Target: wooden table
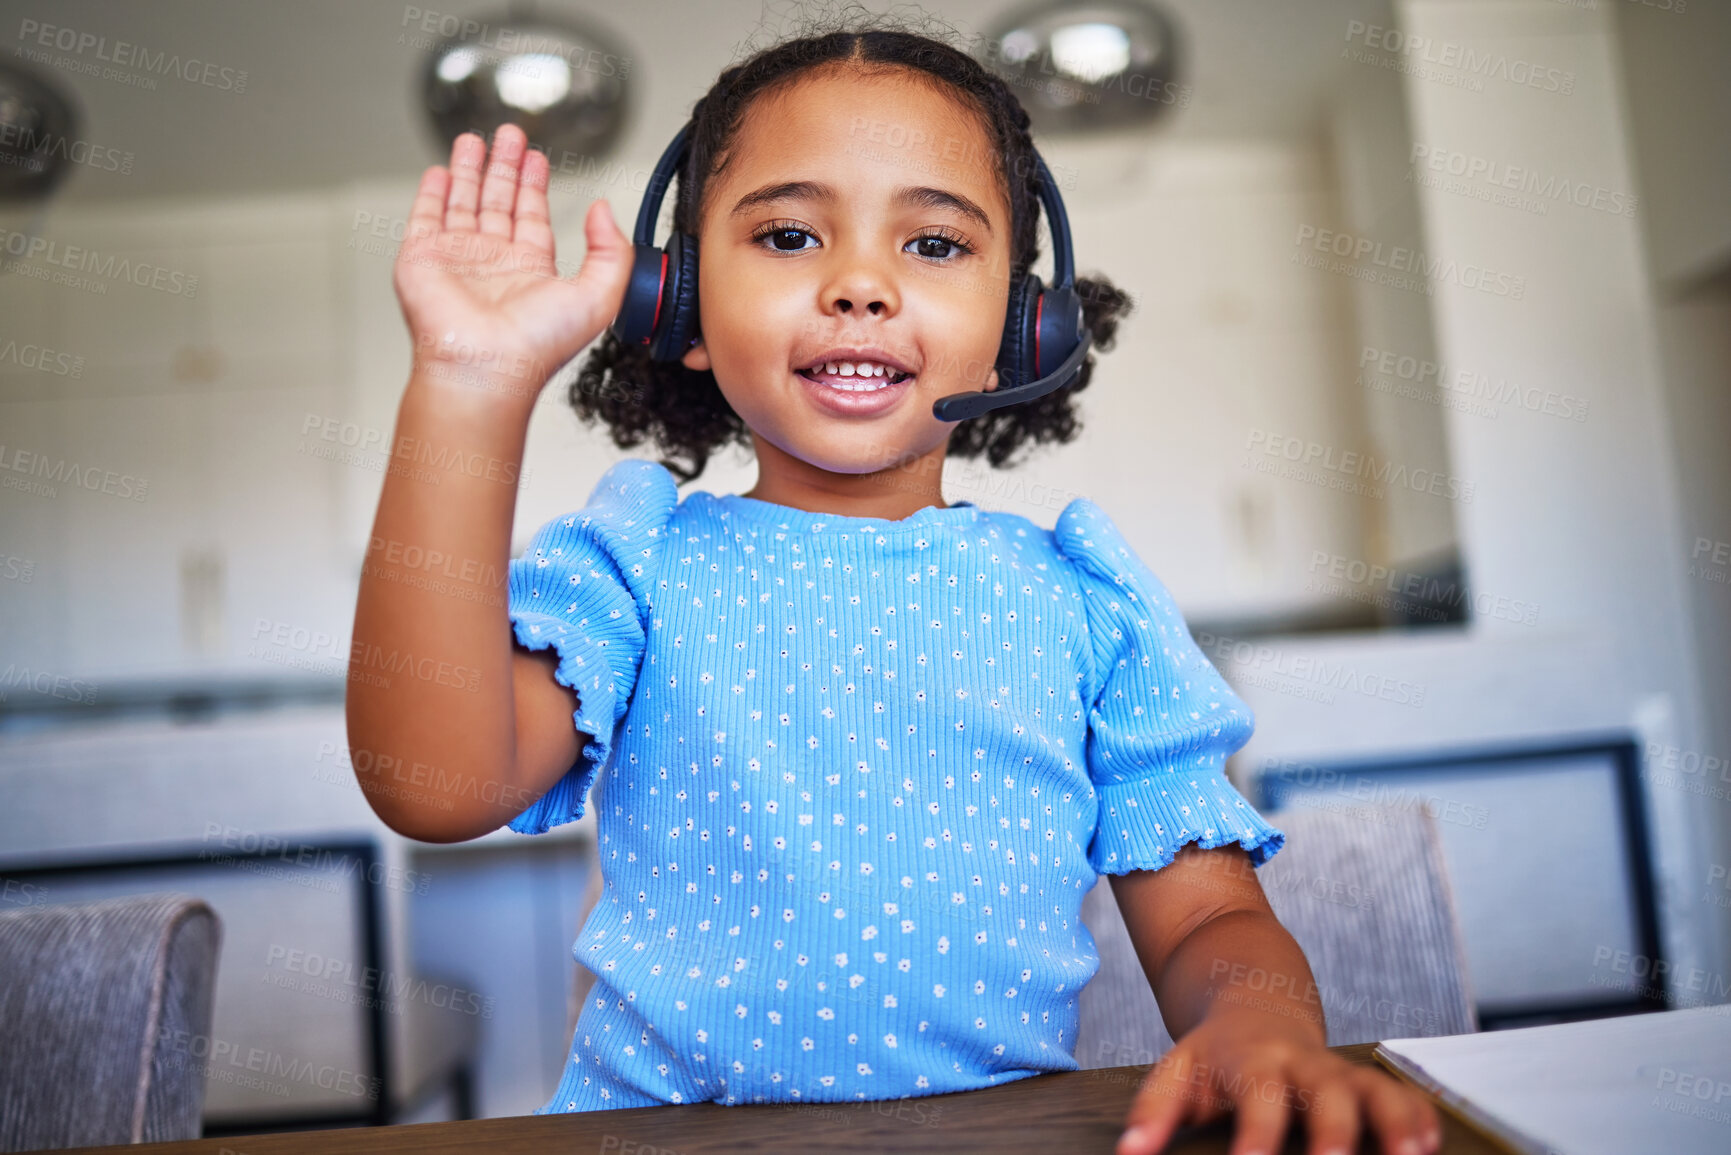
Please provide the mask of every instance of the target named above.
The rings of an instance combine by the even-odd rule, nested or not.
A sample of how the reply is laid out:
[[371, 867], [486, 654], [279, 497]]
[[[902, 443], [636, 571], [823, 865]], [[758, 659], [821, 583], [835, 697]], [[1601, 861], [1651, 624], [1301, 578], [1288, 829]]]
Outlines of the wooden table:
[[[146, 1145], [76, 1149], [138, 1155], [332, 1155], [352, 1153], [485, 1151], [502, 1155], [548, 1151], [602, 1155], [691, 1155], [702, 1152], [959, 1152], [1026, 1153], [1042, 1155], [1111, 1154], [1122, 1131], [1125, 1114], [1150, 1065], [1047, 1074], [977, 1091], [869, 1103], [723, 1106], [709, 1103], [398, 1126], [349, 1128]], [[1504, 1155], [1506, 1150], [1439, 1108], [1444, 1127], [1443, 1155]], [[1186, 1134], [1167, 1148], [1170, 1155], [1224, 1155], [1230, 1142], [1230, 1119]], [[1353, 1062], [1374, 1066], [1374, 1043], [1335, 1048]], [[1306, 1151], [1301, 1124], [1290, 1134], [1286, 1151], [1298, 1155]], [[1377, 1152], [1374, 1141], [1364, 1142], [1361, 1152]]]

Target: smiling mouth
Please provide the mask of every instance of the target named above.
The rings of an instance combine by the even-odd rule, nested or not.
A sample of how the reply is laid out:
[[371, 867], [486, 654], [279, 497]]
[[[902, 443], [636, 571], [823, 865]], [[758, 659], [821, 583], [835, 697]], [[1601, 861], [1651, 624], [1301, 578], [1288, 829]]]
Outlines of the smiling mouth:
[[909, 381], [915, 374], [894, 370], [884, 365], [862, 361], [858, 362], [831, 362], [794, 371], [808, 380], [841, 391], [867, 393], [876, 392]]

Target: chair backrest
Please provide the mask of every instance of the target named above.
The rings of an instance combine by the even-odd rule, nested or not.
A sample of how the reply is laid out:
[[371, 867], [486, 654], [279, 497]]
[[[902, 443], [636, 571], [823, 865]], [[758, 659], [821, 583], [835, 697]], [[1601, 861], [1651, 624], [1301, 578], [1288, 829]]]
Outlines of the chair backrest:
[[[410, 964], [411, 843], [382, 824], [357, 786], [341, 702], [228, 712], [190, 721], [165, 714], [114, 719], [0, 735], [0, 882], [26, 877], [56, 904], [170, 890], [201, 895], [220, 914], [224, 936], [204, 1104], [210, 1130], [261, 1131], [291, 1121], [381, 1120], [411, 1092], [424, 1046], [414, 1019], [423, 1009], [451, 1019], [421, 996], [429, 988]], [[67, 807], [66, 798], [102, 798], [101, 806]], [[365, 845], [369, 859], [337, 850]], [[416, 994], [407, 1000], [394, 997], [405, 983]]]
[[151, 894], [87, 903], [56, 904], [0, 913], [0, 1067], [0, 1151], [195, 1139], [199, 1138], [221, 926], [216, 913], [202, 900], [181, 894]]
[[[1477, 1030], [1455, 907], [1435, 823], [1424, 809], [1363, 806], [1344, 811], [1294, 808], [1269, 818], [1287, 834], [1286, 847], [1256, 872], [1274, 911], [1302, 948], [1315, 976], [1331, 1046], [1392, 1038], [1467, 1033]], [[1109, 884], [1103, 877], [1084, 899], [1083, 917], [1095, 940], [1102, 966], [1081, 994], [1076, 1059], [1083, 1069], [1152, 1063], [1172, 1045]], [[1246, 975], [1246, 988], [1253, 992], [1257, 976]]]

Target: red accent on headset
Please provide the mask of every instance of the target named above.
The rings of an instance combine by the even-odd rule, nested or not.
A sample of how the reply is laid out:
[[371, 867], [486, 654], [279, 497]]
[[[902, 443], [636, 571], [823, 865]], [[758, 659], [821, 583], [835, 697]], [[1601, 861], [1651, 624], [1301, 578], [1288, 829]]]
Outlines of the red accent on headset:
[[1040, 320], [1043, 309], [1044, 294], [1042, 292], [1037, 299], [1035, 325], [1035, 352], [1033, 372], [1033, 378], [1036, 379], [1042, 376], [1040, 356]]
[[668, 263], [668, 254], [664, 251], [661, 256], [661, 265], [655, 312], [652, 320], [651, 335], [645, 337], [641, 343], [649, 344], [659, 320]]

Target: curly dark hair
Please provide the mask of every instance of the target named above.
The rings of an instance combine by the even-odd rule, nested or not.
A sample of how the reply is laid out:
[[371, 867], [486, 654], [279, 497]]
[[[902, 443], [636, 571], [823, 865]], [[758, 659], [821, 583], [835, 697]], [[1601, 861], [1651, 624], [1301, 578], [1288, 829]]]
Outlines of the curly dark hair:
[[[1039, 255], [1038, 215], [1041, 210], [1029, 117], [1007, 83], [957, 47], [868, 13], [843, 27], [816, 31], [777, 43], [724, 70], [709, 91], [693, 106], [689, 157], [678, 176], [673, 228], [696, 236], [706, 179], [726, 163], [726, 153], [751, 102], [822, 66], [844, 64], [872, 70], [900, 68], [919, 71], [978, 111], [994, 144], [994, 160], [1011, 209], [1011, 284], [1026, 274]], [[751, 446], [750, 430], [725, 399], [711, 371], [694, 371], [677, 362], [657, 362], [642, 347], [625, 345], [609, 330], [585, 357], [568, 391], [568, 401], [584, 423], [605, 422], [617, 447], [632, 448], [651, 438], [667, 456], [660, 463], [684, 483], [701, 475], [711, 454], [731, 443]], [[1081, 431], [1072, 398], [1088, 386], [1095, 361], [1091, 352], [1074, 381], [1065, 388], [956, 423], [946, 452], [966, 459], [985, 455], [992, 467], [1004, 467], [1022, 446], [1034, 443], [1068, 443]], [[1075, 284], [1095, 350], [1111, 349], [1119, 320], [1130, 312], [1131, 298], [1102, 276], [1078, 277]]]

